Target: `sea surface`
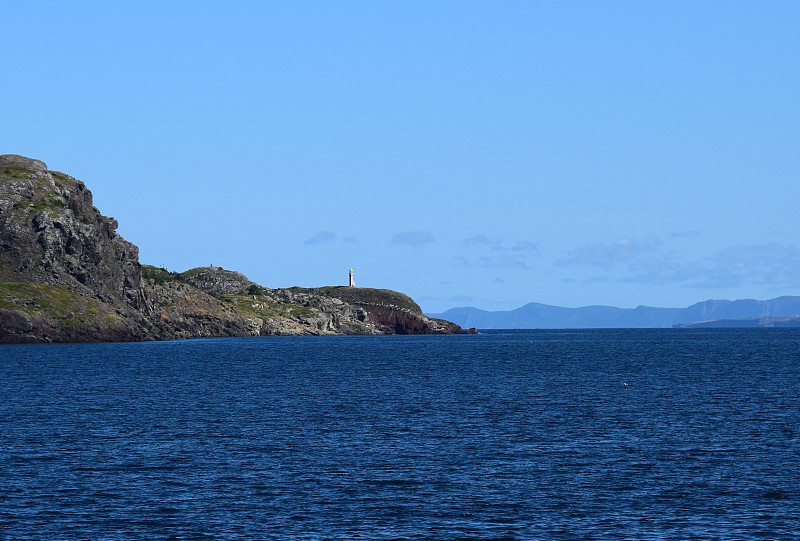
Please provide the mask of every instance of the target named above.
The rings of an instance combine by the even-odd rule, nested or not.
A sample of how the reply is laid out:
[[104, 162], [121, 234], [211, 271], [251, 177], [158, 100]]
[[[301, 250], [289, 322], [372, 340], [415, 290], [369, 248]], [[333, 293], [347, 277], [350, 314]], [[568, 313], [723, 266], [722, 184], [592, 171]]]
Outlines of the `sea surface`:
[[463, 540], [794, 540], [800, 538], [800, 329], [553, 330], [549, 331], [488, 331], [476, 336], [278, 337], [80, 345], [0, 346], [0, 540], [300, 539]]

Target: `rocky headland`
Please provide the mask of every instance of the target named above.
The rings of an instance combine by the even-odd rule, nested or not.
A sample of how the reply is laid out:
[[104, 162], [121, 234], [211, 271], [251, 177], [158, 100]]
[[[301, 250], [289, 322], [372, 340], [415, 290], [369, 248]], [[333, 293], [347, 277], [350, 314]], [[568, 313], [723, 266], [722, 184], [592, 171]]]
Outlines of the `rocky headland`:
[[370, 334], [449, 334], [470, 332], [449, 321], [427, 317], [410, 297], [390, 290], [340, 286], [274, 289], [257, 284], [238, 272], [216, 267], [201, 267], [179, 273], [139, 263], [137, 247], [117, 234], [117, 220], [104, 216], [92, 203], [92, 194], [82, 182], [66, 174], [48, 170], [44, 162], [15, 155], [1, 155], [0, 160], [0, 343], [73, 342], [162, 340], [179, 338], [237, 336]]

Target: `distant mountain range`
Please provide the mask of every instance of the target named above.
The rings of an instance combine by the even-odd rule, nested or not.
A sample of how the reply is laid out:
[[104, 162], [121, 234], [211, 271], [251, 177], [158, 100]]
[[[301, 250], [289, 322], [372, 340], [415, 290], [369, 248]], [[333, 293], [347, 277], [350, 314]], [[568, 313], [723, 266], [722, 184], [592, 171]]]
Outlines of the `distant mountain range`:
[[[513, 329], [600, 328], [664, 328], [714, 321], [718, 324], [705, 326], [746, 326], [733, 323], [748, 319], [760, 319], [763, 324], [747, 326], [764, 326], [763, 322], [775, 317], [800, 316], [800, 296], [783, 296], [774, 299], [761, 301], [749, 299], [731, 301], [727, 300], [708, 300], [683, 308], [664, 308], [640, 306], [630, 309], [607, 306], [589, 306], [577, 308], [570, 308], [531, 303], [511, 311], [486, 311], [471, 307], [453, 308], [439, 314], [428, 314], [433, 317], [449, 320], [466, 328], [473, 327], [480, 329]], [[732, 320], [729, 325], [719, 320]]]

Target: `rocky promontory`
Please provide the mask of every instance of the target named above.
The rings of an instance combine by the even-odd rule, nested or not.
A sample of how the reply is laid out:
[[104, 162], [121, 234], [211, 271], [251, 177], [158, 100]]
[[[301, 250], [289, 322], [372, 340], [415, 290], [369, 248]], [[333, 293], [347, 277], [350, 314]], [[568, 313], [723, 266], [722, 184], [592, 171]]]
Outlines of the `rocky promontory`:
[[162, 340], [180, 338], [234, 336], [369, 334], [446, 334], [470, 332], [449, 321], [426, 317], [410, 297], [390, 290], [349, 287], [292, 288], [274, 289], [257, 284], [238, 272], [212, 266], [200, 267], [180, 273], [138, 263], [138, 248], [118, 235], [116, 219], [103, 216], [92, 203], [92, 194], [82, 182], [66, 174], [49, 170], [44, 162], [15, 155], [1, 155], [0, 160], [0, 343]]

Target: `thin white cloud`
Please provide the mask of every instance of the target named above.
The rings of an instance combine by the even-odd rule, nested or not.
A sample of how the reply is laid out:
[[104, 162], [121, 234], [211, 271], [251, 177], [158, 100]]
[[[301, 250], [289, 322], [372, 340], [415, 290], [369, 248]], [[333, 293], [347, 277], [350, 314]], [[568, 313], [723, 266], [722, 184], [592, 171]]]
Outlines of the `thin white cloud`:
[[329, 243], [337, 239], [337, 234], [333, 232], [329, 231], [319, 231], [311, 237], [309, 239], [305, 240], [303, 244], [310, 245], [320, 244], [324, 244]]
[[456, 295], [447, 297], [426, 295], [417, 298], [421, 301], [436, 301], [459, 302], [473, 302], [477, 299], [473, 296], [469, 295]]
[[683, 231], [670, 233], [669, 237], [676, 238], [693, 238], [701, 235], [702, 233], [696, 230], [686, 230], [688, 231]]
[[630, 262], [627, 268], [627, 275], [614, 281], [655, 285], [662, 284], [674, 284], [687, 283], [708, 272], [699, 262], [682, 263], [674, 260], [671, 254], [660, 254], [656, 256], [651, 256], [642, 258], [636, 261]]
[[659, 250], [663, 243], [660, 239], [654, 236], [647, 236], [640, 240], [632, 238], [623, 238], [611, 243], [595, 243], [587, 244], [572, 251], [565, 256], [554, 262], [555, 266], [564, 267], [576, 265], [583, 265], [610, 268], [636, 259], [648, 254], [654, 253]]
[[469, 246], [474, 246], [491, 245], [496, 243], [499, 241], [494, 241], [483, 235], [476, 235], [463, 240], [464, 245]]
[[744, 283], [771, 285], [800, 285], [800, 249], [793, 245], [784, 245], [777, 243], [766, 243], [768, 244], [731, 246], [719, 252], [710, 258], [710, 264], [711, 276], [717, 281], [737, 285]]
[[501, 255], [482, 256], [477, 259], [479, 266], [485, 268], [528, 268], [527, 263], [522, 259], [509, 254], [499, 254]]
[[446, 300], [449, 302], [473, 302], [477, 299], [473, 296], [469, 295], [457, 295], [449, 297]]
[[636, 262], [630, 266], [628, 275], [622, 281], [636, 283], [659, 284], [683, 284], [689, 287], [700, 288], [729, 288], [747, 285], [800, 286], [800, 249], [792, 245], [784, 245], [776, 243], [731, 246], [700, 260], [681, 263], [670, 258], [669, 254], [656, 258], [646, 258]]
[[408, 231], [406, 232], [401, 232], [394, 235], [391, 240], [391, 244], [396, 245], [421, 246], [425, 244], [434, 242], [434, 237], [430, 231]]
[[695, 260], [681, 260], [672, 252], [666, 251], [661, 241], [654, 237], [640, 240], [626, 239], [609, 244], [590, 244], [572, 252], [553, 264], [563, 267], [580, 265], [599, 268], [603, 274], [587, 278], [585, 282], [611, 282], [655, 285], [678, 285], [695, 288], [728, 288], [752, 285], [800, 287], [800, 250], [797, 246], [774, 243], [729, 246], [707, 257]]
[[[476, 235], [463, 240], [464, 245], [473, 248], [471, 256], [458, 256], [454, 259], [463, 267], [475, 266], [486, 268], [530, 268], [528, 258], [540, 256], [539, 243], [530, 241], [518, 241], [510, 247], [506, 246], [502, 239], [493, 239], [483, 235]], [[484, 252], [477, 256], [476, 252]]]
[[511, 251], [515, 252], [519, 252], [526, 253], [531, 255], [536, 256], [540, 255], [540, 243], [536, 242], [528, 241], [521, 241], [516, 243], [511, 247]]

